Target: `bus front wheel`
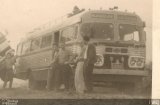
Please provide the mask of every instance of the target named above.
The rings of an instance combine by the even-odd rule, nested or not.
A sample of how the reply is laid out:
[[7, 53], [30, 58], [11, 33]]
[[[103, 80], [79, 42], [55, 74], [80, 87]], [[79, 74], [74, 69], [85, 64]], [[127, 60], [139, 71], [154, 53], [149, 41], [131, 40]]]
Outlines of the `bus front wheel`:
[[31, 73], [29, 76], [28, 87], [31, 89], [36, 89], [37, 87], [37, 83], [33, 76], [32, 75]]
[[33, 75], [30, 74], [28, 83], [28, 87], [31, 89], [41, 89], [39, 90], [44, 89], [45, 89], [46, 85], [46, 81], [39, 81], [34, 79]]
[[144, 95], [143, 94], [142, 89], [143, 91], [143, 85], [142, 80], [140, 80], [134, 83], [134, 94], [140, 96]]

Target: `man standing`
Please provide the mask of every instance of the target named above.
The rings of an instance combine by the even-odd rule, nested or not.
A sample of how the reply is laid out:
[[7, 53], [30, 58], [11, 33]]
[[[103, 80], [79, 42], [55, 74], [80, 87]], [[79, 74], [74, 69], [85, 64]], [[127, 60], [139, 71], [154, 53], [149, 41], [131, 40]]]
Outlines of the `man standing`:
[[84, 46], [86, 46], [86, 48], [84, 56], [85, 61], [84, 62], [84, 73], [83, 71], [84, 75], [84, 80], [87, 91], [88, 92], [92, 91], [93, 90], [92, 81], [93, 72], [94, 64], [96, 61], [96, 50], [94, 45], [93, 44], [89, 44], [89, 40], [90, 40], [88, 36], [83, 36]]
[[57, 71], [58, 71], [56, 77], [57, 77], [56, 86], [61, 86], [59, 85], [63, 84], [65, 85], [65, 89], [68, 90], [71, 88], [71, 84], [70, 84], [72, 73], [71, 66], [70, 68], [69, 64], [71, 61], [71, 52], [68, 51], [65, 47], [65, 43], [60, 43], [60, 46], [57, 58], [58, 62]]
[[14, 76], [13, 67], [16, 61], [16, 57], [14, 55], [14, 50], [10, 50], [6, 52], [5, 65], [5, 71], [6, 69], [4, 81], [3, 88], [6, 88], [7, 83], [9, 80], [9, 88], [12, 88], [13, 78]]
[[52, 60], [50, 65], [51, 67], [52, 68], [48, 70], [47, 84], [47, 90], [51, 90], [55, 84], [55, 82], [56, 78], [55, 78], [57, 74], [56, 73], [57, 69], [56, 71], [57, 62], [58, 64], [57, 60], [58, 48], [58, 46], [56, 42], [55, 44], [54, 42], [53, 47]]

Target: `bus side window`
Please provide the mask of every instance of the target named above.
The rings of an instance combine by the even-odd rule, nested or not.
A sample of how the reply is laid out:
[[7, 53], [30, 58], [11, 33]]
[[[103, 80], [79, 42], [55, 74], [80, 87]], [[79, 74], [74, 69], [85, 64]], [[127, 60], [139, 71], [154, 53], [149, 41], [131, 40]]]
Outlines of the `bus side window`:
[[42, 43], [41, 48], [43, 48], [51, 46], [52, 39], [52, 35], [49, 35], [42, 37]]
[[79, 29], [74, 26], [72, 26], [70, 27], [65, 28], [62, 32], [61, 41], [65, 41], [66, 42], [71, 41], [75, 39], [76, 39], [77, 35], [76, 37], [77, 33], [77, 29]]
[[58, 46], [59, 40], [60, 32], [58, 31], [54, 33], [54, 43], [57, 43]]
[[78, 26], [75, 26], [74, 29], [75, 29], [74, 38], [75, 40], [77, 38], [78, 30]]
[[31, 51], [30, 50], [31, 41], [26, 41], [28, 42], [23, 43], [22, 52], [22, 54], [25, 54]]
[[39, 49], [40, 47], [40, 38], [35, 38], [37, 39], [33, 39], [31, 43], [31, 51], [34, 51]]
[[17, 46], [17, 50], [16, 55], [19, 55], [17, 56], [21, 55], [22, 48], [22, 44], [20, 44]]

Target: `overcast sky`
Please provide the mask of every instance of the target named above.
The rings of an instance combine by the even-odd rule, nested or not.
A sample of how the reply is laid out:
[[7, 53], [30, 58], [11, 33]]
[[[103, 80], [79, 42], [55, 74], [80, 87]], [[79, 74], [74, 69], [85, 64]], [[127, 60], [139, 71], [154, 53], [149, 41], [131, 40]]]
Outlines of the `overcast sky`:
[[98, 9], [102, 8], [103, 9], [107, 9], [114, 6], [118, 6], [120, 11], [121, 10], [123, 11], [127, 9], [130, 12], [135, 12], [145, 21], [146, 21], [147, 26], [145, 29], [147, 32], [147, 59], [151, 61], [151, 45], [152, 35], [151, 31], [152, 23], [152, 0], [0, 0], [0, 31], [8, 30], [8, 38], [10, 41], [11, 45], [15, 48], [16, 45], [20, 38], [24, 36], [26, 32], [30, 31], [31, 29], [35, 27], [43, 24], [49, 21], [51, 21], [72, 11], [73, 8], [76, 4], [79, 8], [92, 9]]

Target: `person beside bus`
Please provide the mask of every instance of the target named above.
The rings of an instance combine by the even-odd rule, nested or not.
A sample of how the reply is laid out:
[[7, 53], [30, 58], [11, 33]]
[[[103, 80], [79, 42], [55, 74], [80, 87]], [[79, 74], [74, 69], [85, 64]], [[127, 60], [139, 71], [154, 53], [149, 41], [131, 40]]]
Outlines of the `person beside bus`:
[[86, 88], [86, 92], [91, 92], [93, 90], [92, 81], [93, 77], [92, 79], [93, 75], [93, 71], [94, 65], [96, 61], [96, 50], [94, 45], [93, 44], [89, 44], [90, 38], [87, 36], [83, 36], [83, 40], [84, 42], [83, 43], [85, 47], [86, 45], [86, 48], [84, 56], [84, 72], [83, 70], [84, 76], [84, 80]]
[[13, 67], [16, 62], [16, 56], [14, 56], [14, 50], [12, 49], [6, 52], [5, 61], [5, 71], [6, 69], [4, 81], [3, 88], [6, 88], [7, 83], [9, 80], [9, 88], [12, 88], [14, 74]]
[[5, 59], [5, 56], [3, 57], [0, 56], [0, 76], [1, 80], [3, 80], [4, 82], [5, 75], [4, 75], [6, 71], [5, 70], [5, 61], [4, 63]]
[[72, 75], [72, 70], [70, 66], [69, 65], [71, 61], [71, 57], [72, 55], [70, 51], [65, 48], [65, 43], [61, 42], [60, 44], [60, 48], [59, 49], [57, 58], [58, 60], [57, 72], [56, 77], [57, 77], [56, 80], [56, 87], [60, 86], [60, 85], [64, 84], [66, 90], [72, 89], [71, 88], [71, 83], [70, 83]]
[[81, 50], [78, 56], [75, 61], [77, 64], [75, 71], [75, 77], [74, 81], [76, 92], [80, 94], [83, 94], [86, 89], [84, 79], [84, 75], [83, 70], [84, 72], [83, 68], [84, 70], [83, 66], [84, 68], [84, 59], [85, 61], [84, 56], [87, 49], [87, 46], [83, 44], [83, 42], [82, 40], [81, 46]]
[[50, 90], [54, 88], [55, 88], [55, 82], [56, 78], [55, 78], [57, 74], [56, 71], [57, 71], [56, 67], [57, 69], [56, 65], [57, 67], [57, 59], [58, 49], [58, 45], [55, 43], [53, 43], [53, 47], [52, 60], [50, 65], [51, 67], [52, 68], [48, 70], [47, 84], [46, 88], [48, 89], [46, 90]]

